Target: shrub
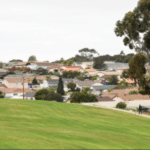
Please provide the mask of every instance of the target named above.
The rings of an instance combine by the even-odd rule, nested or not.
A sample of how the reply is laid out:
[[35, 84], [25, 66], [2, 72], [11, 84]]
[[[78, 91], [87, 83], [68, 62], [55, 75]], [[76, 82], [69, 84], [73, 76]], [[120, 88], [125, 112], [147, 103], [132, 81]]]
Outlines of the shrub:
[[123, 102], [119, 102], [118, 104], [117, 102], [116, 108], [118, 108], [125, 109], [127, 105], [127, 104]]
[[33, 86], [34, 84], [38, 84], [38, 82], [36, 78], [36, 76], [32, 81]]
[[71, 82], [67, 84], [67, 88], [71, 89], [71, 91], [75, 91], [76, 85], [76, 83], [72, 82]]
[[97, 80], [97, 76], [95, 76], [91, 78], [92, 81]]
[[82, 91], [81, 90], [81, 89], [77, 87], [75, 91], [78, 92]]
[[38, 100], [46, 100], [46, 97], [49, 92], [49, 90], [45, 88], [44, 88], [40, 90], [38, 90], [35, 94], [35, 99]]
[[1, 90], [0, 93], [1, 94], [2, 94]]
[[95, 95], [87, 93], [81, 92], [73, 92], [70, 97], [71, 101], [69, 102], [74, 103], [88, 102], [98, 102], [98, 101]]
[[116, 75], [112, 75], [109, 79], [108, 77], [109, 84], [114, 84], [114, 85], [118, 83], [118, 77]]
[[35, 99], [38, 100], [45, 100], [49, 101], [56, 100], [58, 102], [63, 102], [63, 98], [62, 97], [60, 94], [54, 92], [54, 90], [50, 89], [43, 88], [43, 89], [37, 91], [35, 95]]
[[4, 98], [5, 97], [1, 94], [0, 93], [0, 98]]
[[138, 94], [138, 91], [130, 91], [129, 94]]

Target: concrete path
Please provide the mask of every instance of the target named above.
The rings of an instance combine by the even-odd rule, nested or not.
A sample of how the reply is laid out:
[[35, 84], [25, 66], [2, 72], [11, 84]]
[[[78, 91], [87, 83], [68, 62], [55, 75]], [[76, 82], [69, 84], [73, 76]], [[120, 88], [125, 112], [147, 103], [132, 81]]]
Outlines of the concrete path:
[[80, 103], [83, 105], [96, 107], [100, 107], [108, 109], [117, 110], [115, 111], [120, 111], [132, 114], [139, 116], [146, 117], [146, 118], [150, 118], [150, 116], [146, 115], [142, 115], [144, 114], [140, 115], [142, 114], [138, 115], [140, 114], [131, 110], [125, 110], [114, 108], [107, 107], [99, 105], [98, 105], [95, 103], [96, 104], [92, 103]]

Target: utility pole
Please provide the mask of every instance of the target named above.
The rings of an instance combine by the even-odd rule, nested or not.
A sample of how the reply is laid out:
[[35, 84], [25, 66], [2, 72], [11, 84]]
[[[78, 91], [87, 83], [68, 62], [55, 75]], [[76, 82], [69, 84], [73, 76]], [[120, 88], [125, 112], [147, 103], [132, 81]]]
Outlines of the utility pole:
[[23, 77], [23, 100], [24, 98], [24, 75]]

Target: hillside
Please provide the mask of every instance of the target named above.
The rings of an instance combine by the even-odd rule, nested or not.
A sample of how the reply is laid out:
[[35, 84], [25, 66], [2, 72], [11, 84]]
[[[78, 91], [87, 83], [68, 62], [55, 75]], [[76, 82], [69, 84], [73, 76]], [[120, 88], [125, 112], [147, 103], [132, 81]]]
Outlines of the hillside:
[[0, 149], [145, 149], [150, 147], [150, 119], [134, 115], [107, 109], [91, 107], [75, 104], [70, 104], [53, 102], [43, 101], [17, 100], [0, 99]]

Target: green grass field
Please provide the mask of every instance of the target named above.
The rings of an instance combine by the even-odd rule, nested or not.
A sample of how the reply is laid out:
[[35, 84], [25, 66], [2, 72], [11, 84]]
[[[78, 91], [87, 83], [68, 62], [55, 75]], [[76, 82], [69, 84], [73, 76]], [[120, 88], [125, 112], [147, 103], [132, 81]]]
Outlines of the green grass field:
[[150, 119], [135, 115], [117, 111], [113, 110], [106, 109], [80, 105], [76, 104], [70, 104], [53, 102], [43, 101], [17, 100], [0, 99], [0, 149], [143, 149], [150, 148]]

